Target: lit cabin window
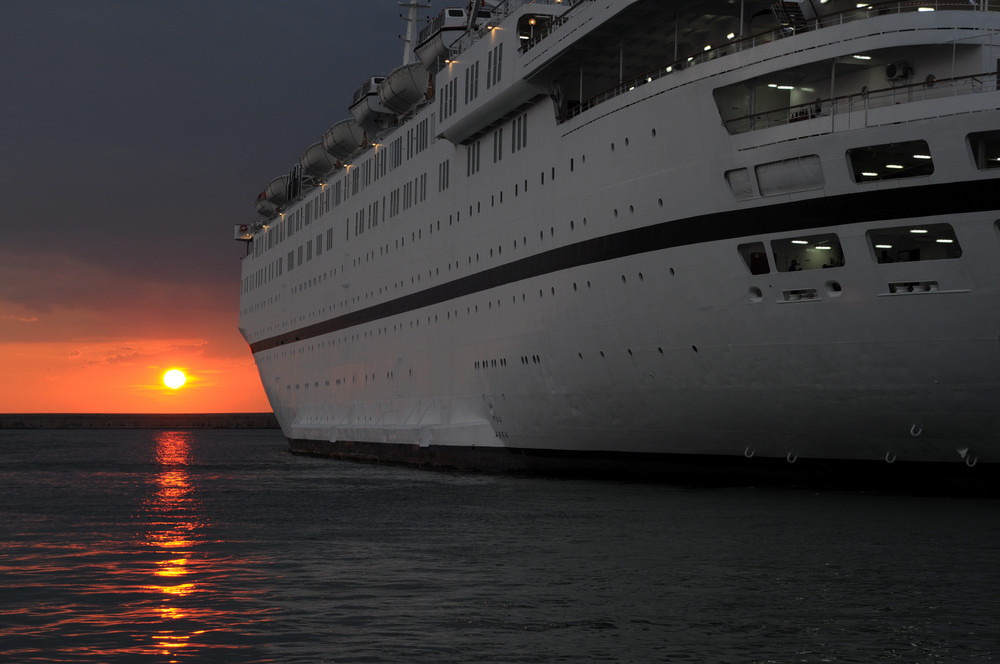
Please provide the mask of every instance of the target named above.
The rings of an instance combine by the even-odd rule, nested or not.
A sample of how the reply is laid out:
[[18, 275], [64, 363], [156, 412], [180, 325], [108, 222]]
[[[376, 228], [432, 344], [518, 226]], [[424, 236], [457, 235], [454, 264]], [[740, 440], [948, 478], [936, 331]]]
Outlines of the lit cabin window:
[[868, 231], [866, 235], [872, 247], [878, 263], [908, 262], [959, 258], [963, 253], [951, 224], [940, 224], [912, 225], [879, 229]]
[[771, 241], [771, 246], [776, 267], [779, 272], [784, 272], [841, 267], [845, 264], [839, 238], [834, 234], [828, 233], [819, 235], [800, 236]]
[[768, 274], [770, 270], [765, 248], [763, 242], [740, 244], [738, 248], [739, 253], [751, 274]]
[[987, 170], [996, 168], [1000, 168], [1000, 131], [989, 131], [969, 134], [968, 138], [975, 165], [980, 170]]
[[859, 183], [931, 175], [934, 171], [933, 161], [926, 141], [919, 140], [849, 149], [847, 154], [855, 182]]

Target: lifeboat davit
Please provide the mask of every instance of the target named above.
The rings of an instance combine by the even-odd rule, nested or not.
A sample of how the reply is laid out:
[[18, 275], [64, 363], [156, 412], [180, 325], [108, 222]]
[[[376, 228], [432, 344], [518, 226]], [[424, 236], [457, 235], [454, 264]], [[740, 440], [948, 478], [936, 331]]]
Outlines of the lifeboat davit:
[[348, 161], [360, 152], [365, 143], [365, 133], [355, 119], [349, 118], [335, 124], [323, 134], [323, 145], [326, 151], [336, 159], [343, 161]]
[[315, 177], [321, 177], [326, 175], [336, 169], [337, 165], [327, 152], [323, 142], [318, 142], [307, 149], [300, 157], [300, 166], [305, 174]]
[[362, 129], [373, 132], [379, 129], [387, 129], [393, 118], [393, 114], [381, 104], [378, 93], [378, 87], [386, 77], [377, 76], [369, 79], [357, 89], [354, 95], [350, 110], [355, 120]]
[[426, 98], [430, 77], [429, 73], [422, 63], [412, 63], [401, 66], [390, 73], [378, 86], [377, 90], [379, 99], [384, 107], [397, 115], [403, 115], [408, 112], [418, 103]]

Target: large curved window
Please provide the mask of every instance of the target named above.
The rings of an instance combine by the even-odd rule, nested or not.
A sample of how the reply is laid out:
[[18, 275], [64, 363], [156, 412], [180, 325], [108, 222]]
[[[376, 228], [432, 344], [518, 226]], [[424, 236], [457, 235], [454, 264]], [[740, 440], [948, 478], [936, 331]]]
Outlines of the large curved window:
[[953, 259], [962, 256], [962, 250], [951, 224], [938, 224], [912, 225], [872, 230], [866, 234], [875, 254], [878, 263], [910, 262], [932, 260]]
[[932, 175], [934, 171], [933, 161], [926, 141], [919, 140], [896, 143], [861, 147], [848, 150], [848, 157], [854, 180], [857, 183]]
[[783, 272], [840, 267], [844, 265], [843, 254], [839, 240], [835, 234], [826, 234], [795, 237], [771, 241], [771, 246], [777, 270]]
[[969, 134], [968, 138], [970, 147], [976, 167], [980, 170], [986, 170], [1000, 168], [1000, 131], [988, 131]]

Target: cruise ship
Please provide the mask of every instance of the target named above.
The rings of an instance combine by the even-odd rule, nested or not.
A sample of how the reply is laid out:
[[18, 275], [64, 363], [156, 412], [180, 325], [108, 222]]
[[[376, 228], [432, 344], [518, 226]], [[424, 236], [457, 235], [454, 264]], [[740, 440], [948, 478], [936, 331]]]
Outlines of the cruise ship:
[[857, 472], [878, 478], [908, 472], [931, 484], [942, 474], [971, 480], [996, 471], [1000, 449], [1000, 3], [985, 0], [904, 2], [704, 0], [506, 0], [437, 8], [421, 30], [418, 3], [407, 1], [409, 25], [401, 67], [389, 72], [358, 72], [359, 89], [344, 91], [344, 113], [316, 131], [316, 137], [256, 198], [256, 220], [236, 226], [236, 239], [244, 241], [239, 321], [272, 408], [293, 451], [352, 459], [482, 471], [620, 471], [679, 477], [697, 471], [784, 474]]

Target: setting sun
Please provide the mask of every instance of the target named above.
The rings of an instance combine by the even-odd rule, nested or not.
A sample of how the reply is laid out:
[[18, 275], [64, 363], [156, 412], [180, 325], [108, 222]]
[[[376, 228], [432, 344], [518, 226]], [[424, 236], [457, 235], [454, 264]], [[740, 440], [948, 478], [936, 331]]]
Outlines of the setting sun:
[[166, 372], [163, 377], [163, 381], [166, 386], [175, 390], [183, 386], [186, 381], [186, 376], [181, 370], [173, 369]]

